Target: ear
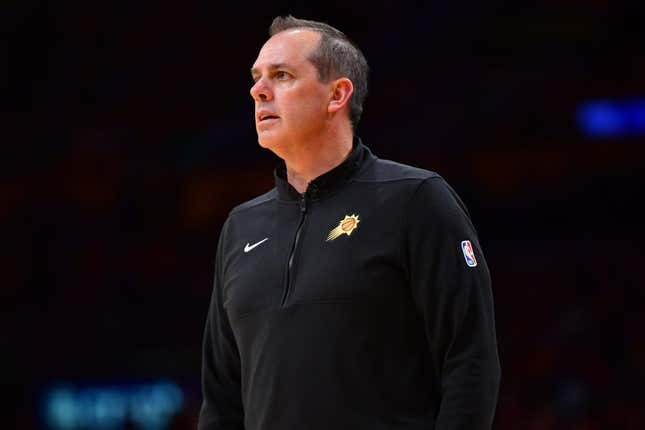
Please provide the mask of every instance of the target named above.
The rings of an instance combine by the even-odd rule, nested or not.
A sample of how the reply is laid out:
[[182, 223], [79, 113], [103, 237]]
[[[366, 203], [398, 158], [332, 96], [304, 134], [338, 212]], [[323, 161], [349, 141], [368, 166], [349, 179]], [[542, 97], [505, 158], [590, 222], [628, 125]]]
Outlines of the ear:
[[353, 84], [350, 79], [344, 77], [334, 80], [332, 83], [330, 100], [328, 106], [328, 113], [335, 113], [341, 110], [345, 106], [347, 105], [353, 92]]

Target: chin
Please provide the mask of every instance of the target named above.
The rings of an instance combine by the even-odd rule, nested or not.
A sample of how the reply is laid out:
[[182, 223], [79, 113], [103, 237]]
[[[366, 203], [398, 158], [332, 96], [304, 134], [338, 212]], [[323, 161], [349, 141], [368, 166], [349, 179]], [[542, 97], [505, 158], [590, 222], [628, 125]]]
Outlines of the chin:
[[264, 137], [258, 136], [258, 142], [261, 147], [267, 149], [271, 149], [273, 146], [273, 139], [268, 138]]
[[262, 134], [258, 134], [258, 142], [260, 146], [261, 147], [275, 152], [275, 149], [280, 146], [279, 145], [278, 141], [279, 140], [274, 137], [264, 136]]
[[276, 133], [275, 130], [257, 130], [258, 141], [261, 147], [269, 149], [276, 146], [279, 146], [280, 142], [285, 139], [280, 133]]
[[261, 147], [270, 151], [280, 158], [284, 158], [285, 153], [284, 152], [284, 145], [282, 144], [283, 140], [278, 138], [274, 136], [269, 136], [258, 134], [258, 142]]

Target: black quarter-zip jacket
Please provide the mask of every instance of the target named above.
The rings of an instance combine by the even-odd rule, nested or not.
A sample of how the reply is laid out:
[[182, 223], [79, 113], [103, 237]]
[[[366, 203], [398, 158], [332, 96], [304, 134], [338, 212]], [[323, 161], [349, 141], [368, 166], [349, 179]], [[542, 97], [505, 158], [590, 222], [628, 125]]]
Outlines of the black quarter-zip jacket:
[[500, 375], [489, 272], [476, 233], [462, 201], [437, 173], [379, 159], [356, 138], [353, 150], [342, 164], [311, 182], [303, 196], [288, 184], [284, 167], [276, 169], [276, 188], [232, 210], [222, 229], [217, 252], [214, 287], [204, 333], [202, 376], [203, 400], [199, 421], [199, 430], [381, 430], [467, 430], [490, 429], [496, 404]]

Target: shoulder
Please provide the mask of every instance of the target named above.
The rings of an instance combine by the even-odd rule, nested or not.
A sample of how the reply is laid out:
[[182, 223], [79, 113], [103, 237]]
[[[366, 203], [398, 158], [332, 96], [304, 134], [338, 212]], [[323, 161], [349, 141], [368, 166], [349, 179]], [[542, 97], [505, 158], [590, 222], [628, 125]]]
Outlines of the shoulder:
[[440, 225], [444, 227], [452, 225], [459, 225], [465, 223], [469, 225], [474, 229], [467, 206], [452, 186], [441, 175], [436, 175], [422, 180], [415, 189], [409, 204], [409, 211], [412, 218], [419, 218], [424, 224], [430, 220], [438, 226]]
[[365, 182], [379, 183], [384, 185], [391, 184], [396, 187], [397, 191], [402, 191], [409, 197], [409, 210], [419, 214], [438, 213], [449, 217], [457, 214], [469, 218], [469, 214], [465, 204], [457, 193], [439, 173], [429, 170], [389, 160], [374, 157], [374, 161], [359, 173], [354, 181]]
[[240, 204], [236, 206], [231, 210], [229, 214], [229, 218], [234, 215], [243, 213], [253, 209], [258, 209], [269, 203], [277, 198], [277, 192], [276, 188], [272, 188], [272, 189], [265, 193], [252, 199]]
[[368, 182], [386, 184], [398, 184], [398, 190], [406, 190], [413, 203], [426, 205], [428, 209], [440, 210], [447, 207], [452, 208], [457, 207], [467, 215], [468, 212], [463, 202], [457, 193], [439, 173], [429, 170], [385, 159], [374, 157], [374, 161], [361, 171], [354, 180], [358, 182]]
[[239, 231], [239, 227], [247, 225], [251, 219], [266, 218], [265, 210], [270, 208], [270, 203], [276, 199], [277, 194], [277, 190], [274, 188], [263, 194], [236, 206], [231, 209], [222, 226], [220, 232], [220, 247], [224, 242], [228, 242], [228, 237], [233, 236]]
[[370, 163], [369, 167], [363, 170], [355, 180], [365, 182], [390, 182], [407, 181], [413, 183], [418, 183], [430, 178], [440, 178], [440, 175], [435, 172], [421, 168], [408, 165], [385, 159], [375, 158], [374, 162]]

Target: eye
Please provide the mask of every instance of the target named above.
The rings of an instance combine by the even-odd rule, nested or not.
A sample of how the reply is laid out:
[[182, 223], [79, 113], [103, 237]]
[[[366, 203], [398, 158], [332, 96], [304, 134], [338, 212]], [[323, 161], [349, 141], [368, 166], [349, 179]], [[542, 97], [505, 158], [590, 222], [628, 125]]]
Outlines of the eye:
[[290, 78], [290, 74], [288, 72], [284, 71], [277, 71], [275, 75], [276, 79], [281, 80], [285, 80]]

